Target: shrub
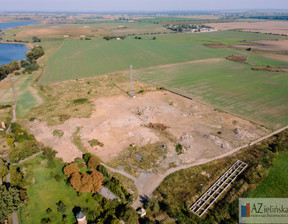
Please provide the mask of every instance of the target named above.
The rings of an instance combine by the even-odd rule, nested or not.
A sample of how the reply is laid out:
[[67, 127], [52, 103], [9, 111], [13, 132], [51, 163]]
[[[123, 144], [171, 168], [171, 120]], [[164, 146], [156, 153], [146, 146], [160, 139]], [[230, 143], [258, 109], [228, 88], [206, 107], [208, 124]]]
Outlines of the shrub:
[[76, 104], [83, 104], [89, 101], [88, 100], [87, 98], [81, 98], [73, 100], [73, 103]]
[[56, 136], [60, 138], [63, 137], [64, 133], [62, 130], [55, 129], [53, 132], [53, 136]]
[[1, 157], [0, 159], [0, 178], [2, 178], [7, 175], [8, 171], [8, 167], [6, 162], [4, 162], [4, 161]]
[[34, 136], [32, 134], [28, 134], [25, 130], [22, 129], [20, 125], [16, 123], [12, 123], [11, 126], [11, 131], [14, 135], [14, 138], [16, 142], [20, 143], [27, 140], [36, 140]]
[[56, 174], [55, 177], [54, 177], [57, 182], [60, 182], [62, 179], [60, 175]]
[[62, 114], [57, 117], [59, 117], [59, 121], [63, 122], [64, 121], [68, 120], [70, 117], [71, 116], [66, 114]]
[[91, 147], [93, 147], [97, 145], [98, 146], [103, 147], [104, 145], [104, 144], [96, 139], [95, 139], [88, 141]]
[[179, 155], [184, 153], [183, 147], [179, 142], [177, 145], [176, 143], [175, 150], [177, 153]]
[[31, 122], [37, 119], [34, 117], [30, 117], [29, 121]]
[[12, 148], [14, 148], [14, 137], [13, 139], [11, 135], [6, 135], [7, 144]]
[[30, 64], [26, 66], [25, 67], [25, 71], [29, 72], [27, 73], [30, 74], [33, 72], [31, 71], [37, 71], [39, 69], [39, 65], [35, 62]]
[[58, 153], [55, 151], [50, 147], [43, 147], [42, 151], [43, 150], [44, 159], [45, 158], [49, 160], [53, 160], [54, 159], [56, 154]]
[[12, 167], [10, 172], [11, 178], [11, 184], [12, 186], [16, 186], [20, 187], [22, 183], [23, 179], [23, 174], [22, 174], [20, 169], [19, 167], [17, 168], [13, 167], [13, 169]]
[[105, 177], [109, 178], [109, 175], [106, 169], [103, 165], [98, 165], [97, 170], [98, 171], [102, 173]]
[[41, 220], [41, 224], [51, 224], [51, 220], [48, 218], [44, 218]]
[[91, 153], [85, 153], [83, 157], [83, 158], [85, 162], [86, 164], [92, 155]]
[[63, 213], [66, 211], [66, 206], [63, 202], [63, 201], [60, 200], [57, 204], [56, 202], [57, 207], [57, 211]]

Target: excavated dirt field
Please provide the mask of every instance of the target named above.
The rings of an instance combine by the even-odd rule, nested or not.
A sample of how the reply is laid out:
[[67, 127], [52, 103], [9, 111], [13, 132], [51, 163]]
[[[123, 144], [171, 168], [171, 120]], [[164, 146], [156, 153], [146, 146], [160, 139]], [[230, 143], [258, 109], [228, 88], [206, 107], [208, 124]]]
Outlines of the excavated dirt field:
[[[264, 128], [260, 126], [226, 113], [221, 112], [198, 102], [164, 91], [150, 92], [138, 96], [134, 99], [126, 95], [98, 99], [93, 102], [95, 106], [95, 110], [90, 118], [70, 119], [63, 124], [49, 127], [45, 123], [36, 121], [32, 122], [27, 121], [27, 125], [38, 141], [42, 142], [46, 145], [50, 145], [58, 152], [57, 156], [62, 158], [66, 162], [73, 161], [76, 157], [80, 157], [83, 155], [71, 141], [74, 132], [80, 127], [79, 134], [83, 144], [87, 150], [99, 156], [104, 162], [108, 162], [118, 157], [120, 153], [132, 143], [138, 146], [143, 146], [152, 143], [161, 142], [167, 144], [167, 155], [165, 164], [172, 162], [176, 164], [180, 164], [193, 162], [199, 159], [210, 158], [226, 152], [234, 148], [266, 134], [268, 131]], [[183, 155], [177, 155], [175, 151], [175, 143], [181, 143], [185, 149]], [[91, 147], [88, 141], [95, 139], [104, 144], [102, 147], [98, 145]], [[63, 137], [53, 136], [52, 132], [57, 129], [65, 132]], [[151, 123], [157, 126], [151, 126]]]

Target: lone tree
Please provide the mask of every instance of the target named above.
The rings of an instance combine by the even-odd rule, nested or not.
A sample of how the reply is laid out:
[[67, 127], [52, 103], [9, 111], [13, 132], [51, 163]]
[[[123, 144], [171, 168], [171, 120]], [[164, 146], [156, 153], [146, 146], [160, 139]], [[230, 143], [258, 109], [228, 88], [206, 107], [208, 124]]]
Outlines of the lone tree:
[[57, 204], [56, 202], [57, 207], [57, 211], [63, 213], [66, 211], [66, 206], [63, 201], [60, 200]]
[[98, 157], [94, 155], [90, 155], [92, 156], [90, 157], [87, 164], [90, 169], [95, 170], [97, 169], [98, 165], [100, 165], [101, 161], [102, 160]]

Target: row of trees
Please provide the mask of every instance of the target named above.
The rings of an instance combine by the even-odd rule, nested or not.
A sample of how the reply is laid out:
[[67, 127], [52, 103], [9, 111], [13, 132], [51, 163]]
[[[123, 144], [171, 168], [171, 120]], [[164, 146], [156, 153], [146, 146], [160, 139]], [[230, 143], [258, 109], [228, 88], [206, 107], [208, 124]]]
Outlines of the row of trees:
[[10, 64], [0, 66], [0, 81], [5, 78], [8, 74], [10, 74], [19, 69], [20, 69], [20, 65], [17, 61], [13, 61], [9, 63]]

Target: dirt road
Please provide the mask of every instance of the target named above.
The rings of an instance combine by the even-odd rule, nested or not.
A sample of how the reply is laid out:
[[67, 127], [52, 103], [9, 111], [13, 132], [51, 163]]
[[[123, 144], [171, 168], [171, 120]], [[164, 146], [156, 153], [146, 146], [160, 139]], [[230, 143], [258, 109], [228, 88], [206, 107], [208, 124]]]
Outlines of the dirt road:
[[[165, 178], [171, 174], [180, 170], [189, 168], [195, 166], [202, 165], [218, 159], [224, 158], [233, 154], [238, 151], [247, 147], [248, 147], [248, 145], [244, 145], [239, 147], [238, 147], [223, 154], [212, 158], [206, 159], [201, 159], [196, 162], [190, 164], [186, 164], [178, 167], [172, 168], [168, 170], [164, 173], [163, 174], [143, 173], [137, 178], [134, 177], [122, 170], [120, 170], [108, 167], [107, 165], [103, 164], [105, 167], [113, 172], [121, 174], [133, 180], [138, 191], [138, 197], [131, 206], [136, 209], [141, 206], [141, 198], [144, 197], [150, 197], [155, 189], [160, 185]], [[277, 134], [287, 129], [288, 129], [288, 125], [284, 127], [275, 131], [252, 142], [250, 143], [256, 144]]]

